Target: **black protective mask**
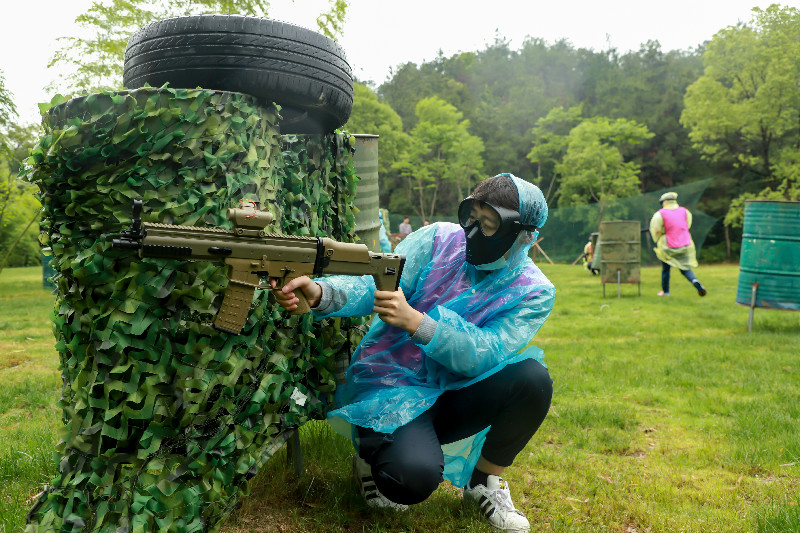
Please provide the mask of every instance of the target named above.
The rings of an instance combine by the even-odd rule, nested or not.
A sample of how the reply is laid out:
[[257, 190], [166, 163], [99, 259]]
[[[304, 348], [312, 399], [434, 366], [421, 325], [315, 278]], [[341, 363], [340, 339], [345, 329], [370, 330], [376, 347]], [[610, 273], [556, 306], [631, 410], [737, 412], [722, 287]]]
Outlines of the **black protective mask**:
[[489, 208], [497, 215], [500, 223], [498, 229], [490, 236], [485, 235], [478, 220], [472, 219], [470, 215], [472, 210], [474, 200], [471, 196], [460, 203], [458, 214], [460, 224], [464, 230], [466, 238], [466, 261], [473, 265], [482, 265], [494, 262], [508, 252], [522, 229], [536, 230], [534, 226], [523, 225], [519, 222], [520, 214], [516, 211], [492, 205], [481, 201], [482, 206]]

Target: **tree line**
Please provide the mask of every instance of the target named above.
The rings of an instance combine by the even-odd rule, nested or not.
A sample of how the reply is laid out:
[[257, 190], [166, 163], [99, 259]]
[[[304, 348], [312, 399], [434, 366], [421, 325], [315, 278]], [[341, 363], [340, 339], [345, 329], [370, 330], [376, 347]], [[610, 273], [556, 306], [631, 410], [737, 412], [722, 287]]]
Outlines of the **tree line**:
[[722, 250], [739, 242], [744, 200], [752, 197], [800, 200], [800, 176], [797, 163], [800, 137], [800, 10], [774, 5], [766, 9], [753, 8], [750, 22], [722, 29], [710, 40], [691, 50], [663, 51], [658, 41], [648, 41], [635, 51], [622, 53], [612, 48], [600, 51], [575, 48], [566, 39], [552, 44], [531, 36], [516, 50], [500, 37], [483, 50], [438, 57], [431, 62], [401, 64], [382, 86], [357, 86], [355, 106], [347, 129], [380, 134], [381, 204], [394, 213], [414, 213], [424, 218], [453, 215], [454, 206], [476, 180], [501, 172], [511, 172], [540, 186], [553, 206], [571, 206], [643, 193], [707, 178], [715, 178], [697, 208], [725, 222], [716, 225], [706, 241], [717, 259], [723, 259]]
[[[716, 251], [739, 243], [744, 200], [752, 197], [800, 200], [800, 49], [800, 10], [775, 4], [766, 9], [753, 8], [751, 21], [719, 30], [709, 41], [689, 50], [664, 51], [656, 40], [643, 43], [638, 50], [623, 53], [613, 48], [599, 51], [573, 47], [566, 39], [552, 43], [530, 36], [516, 49], [501, 37], [482, 50], [437, 57], [433, 62], [400, 64], [381, 86], [355, 83], [353, 112], [345, 130], [380, 135], [379, 165], [381, 205], [396, 214], [414, 214], [427, 219], [453, 215], [454, 207], [480, 179], [506, 171], [539, 185], [553, 207], [577, 205], [643, 193], [711, 177], [715, 178], [698, 207], [725, 222], [714, 227], [706, 242]], [[98, 0], [78, 19], [97, 39], [65, 38], [62, 49], [53, 56], [51, 66], [75, 63], [71, 74], [53, 81], [52, 87], [66, 93], [82, 94], [120, 88], [125, 41], [133, 31], [155, 19], [185, 14], [230, 12], [268, 17], [268, 0], [190, 0], [149, 2], [144, 0]], [[0, 257], [37, 208], [31, 191], [15, 178], [21, 161], [39, 134], [36, 127], [17, 124], [13, 101], [0, 74]], [[319, 30], [332, 37], [340, 36], [348, 8], [346, 0], [330, 0], [329, 9], [318, 18]]]

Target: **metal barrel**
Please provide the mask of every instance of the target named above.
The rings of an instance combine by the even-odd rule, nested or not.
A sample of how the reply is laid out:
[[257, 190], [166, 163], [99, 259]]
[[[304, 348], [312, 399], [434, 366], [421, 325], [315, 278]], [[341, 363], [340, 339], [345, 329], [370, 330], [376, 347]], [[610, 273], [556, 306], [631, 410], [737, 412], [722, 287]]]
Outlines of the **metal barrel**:
[[51, 262], [53, 259], [52, 255], [46, 255], [43, 253], [41, 253], [41, 257], [43, 274], [43, 288], [48, 290], [52, 290], [56, 289], [56, 286], [52, 279], [56, 275], [56, 271], [53, 267]]
[[745, 202], [742, 244], [740, 258], [740, 271], [737, 290], [736, 303], [750, 306], [754, 283], [758, 283], [756, 290], [755, 307], [800, 311], [800, 232], [800, 201], [749, 200]]
[[379, 230], [380, 228], [379, 209], [378, 160], [378, 135], [362, 134], [355, 134], [355, 151], [353, 159], [356, 174], [359, 179], [356, 190], [355, 205], [358, 210], [355, 216], [355, 230], [362, 243], [366, 244], [370, 251], [380, 252]]
[[601, 223], [593, 264], [599, 265], [601, 281], [605, 283], [640, 283], [641, 248], [640, 221], [609, 221]]

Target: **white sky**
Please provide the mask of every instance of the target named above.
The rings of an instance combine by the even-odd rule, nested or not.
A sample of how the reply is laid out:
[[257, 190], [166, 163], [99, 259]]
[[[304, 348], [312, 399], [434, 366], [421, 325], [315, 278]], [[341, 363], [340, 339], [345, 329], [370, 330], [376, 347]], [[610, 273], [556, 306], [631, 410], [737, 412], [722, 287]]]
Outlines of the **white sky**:
[[[638, 49], [646, 40], [659, 40], [664, 51], [693, 48], [712, 37], [718, 30], [741, 21], [750, 21], [752, 7], [766, 7], [773, 2], [757, 0], [540, 0], [351, 0], [342, 42], [356, 77], [381, 84], [388, 77], [391, 68], [410, 61], [418, 63], [435, 58], [440, 49], [448, 56], [456, 52], [482, 49], [498, 35], [510, 40], [512, 48], [518, 48], [526, 36], [541, 38], [551, 43], [566, 37], [574, 46], [604, 50], [611, 46], [622, 52]], [[91, 5], [92, 0], [3, 0], [0, 36], [0, 68], [23, 121], [39, 122], [37, 103], [51, 99], [43, 88], [56, 77], [56, 73], [46, 67], [49, 59], [59, 47], [57, 37], [78, 35], [73, 20]], [[315, 17], [326, 8], [329, 0], [272, 0], [271, 17], [315, 29]], [[800, 8], [800, 0], [790, 0], [781, 4]]]

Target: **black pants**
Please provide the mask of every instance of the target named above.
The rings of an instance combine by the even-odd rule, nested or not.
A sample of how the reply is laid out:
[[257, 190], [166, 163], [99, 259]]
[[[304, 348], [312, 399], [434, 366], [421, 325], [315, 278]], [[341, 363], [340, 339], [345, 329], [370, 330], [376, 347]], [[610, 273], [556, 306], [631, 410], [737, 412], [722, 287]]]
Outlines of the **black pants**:
[[395, 503], [412, 504], [424, 501], [443, 480], [444, 459], [440, 445], [451, 443], [475, 434], [491, 425], [480, 455], [498, 466], [510, 466], [516, 456], [525, 446], [542, 423], [549, 409], [552, 396], [552, 381], [545, 367], [535, 360], [525, 360], [509, 366], [485, 380], [463, 389], [445, 392], [428, 411], [391, 434], [379, 433], [371, 429], [359, 427], [359, 455], [371, 465], [373, 477], [380, 492]]

